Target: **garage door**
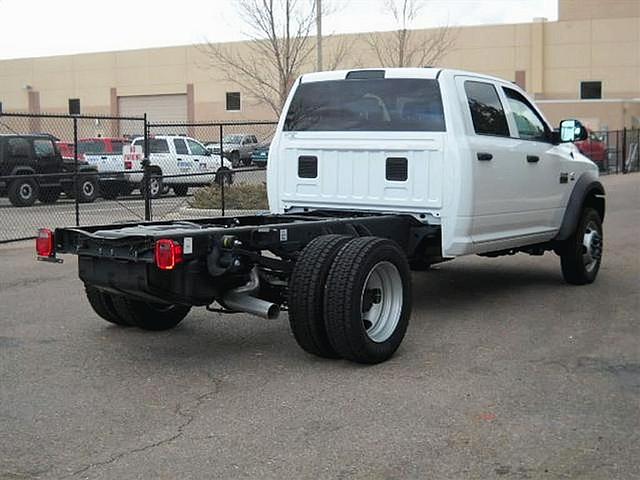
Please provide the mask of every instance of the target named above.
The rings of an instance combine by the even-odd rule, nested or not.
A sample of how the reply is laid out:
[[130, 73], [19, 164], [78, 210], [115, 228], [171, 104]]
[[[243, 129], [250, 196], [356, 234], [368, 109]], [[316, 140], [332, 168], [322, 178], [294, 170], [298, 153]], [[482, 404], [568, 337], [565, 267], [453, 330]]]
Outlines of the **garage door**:
[[[158, 95], [128, 96], [118, 97], [119, 116], [138, 117], [142, 117], [146, 112], [148, 121], [154, 123], [185, 123], [187, 120], [187, 98], [186, 94], [177, 94], [173, 95]], [[140, 133], [140, 126], [131, 123], [133, 122], [121, 121], [120, 130], [121, 134], [135, 135]]]

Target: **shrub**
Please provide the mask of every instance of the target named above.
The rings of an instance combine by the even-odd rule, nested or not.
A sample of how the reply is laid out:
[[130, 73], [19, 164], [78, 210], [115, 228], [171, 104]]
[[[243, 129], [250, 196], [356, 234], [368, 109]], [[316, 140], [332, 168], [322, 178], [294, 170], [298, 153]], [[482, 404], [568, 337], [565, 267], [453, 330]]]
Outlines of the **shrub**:
[[[234, 210], [268, 210], [267, 192], [265, 183], [252, 184], [241, 182], [224, 187], [225, 209]], [[194, 208], [207, 209], [220, 209], [222, 206], [222, 189], [217, 183], [210, 186], [198, 189], [194, 194], [193, 198], [190, 202], [190, 206]]]

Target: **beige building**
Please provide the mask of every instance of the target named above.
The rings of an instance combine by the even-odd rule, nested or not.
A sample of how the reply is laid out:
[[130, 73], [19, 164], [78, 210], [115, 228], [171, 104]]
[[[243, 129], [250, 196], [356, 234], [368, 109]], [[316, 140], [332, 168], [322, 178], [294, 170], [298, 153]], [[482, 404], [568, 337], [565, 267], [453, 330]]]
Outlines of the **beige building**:
[[[640, 0], [559, 0], [559, 20], [552, 22], [537, 18], [530, 23], [466, 27], [457, 29], [455, 44], [441, 62], [442, 66], [488, 73], [517, 82], [533, 96], [554, 123], [565, 117], [579, 117], [594, 129], [616, 129], [640, 126]], [[82, 114], [138, 115], [146, 111], [152, 121], [219, 121], [271, 119], [275, 116], [267, 107], [258, 103], [234, 83], [224, 81], [198, 46], [175, 47], [9, 60], [0, 61], [0, 100], [5, 111], [22, 111], [61, 113], [67, 111], [69, 99], [80, 99]], [[363, 34], [346, 35], [351, 49], [340, 68], [377, 66]], [[230, 43], [229, 48], [248, 48], [245, 42]], [[324, 49], [330, 54], [333, 41], [328, 41]]]

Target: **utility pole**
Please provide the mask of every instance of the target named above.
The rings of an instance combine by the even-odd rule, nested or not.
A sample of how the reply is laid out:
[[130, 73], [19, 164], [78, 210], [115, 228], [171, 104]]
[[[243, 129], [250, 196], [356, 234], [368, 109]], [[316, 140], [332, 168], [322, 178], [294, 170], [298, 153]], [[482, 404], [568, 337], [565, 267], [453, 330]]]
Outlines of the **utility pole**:
[[321, 0], [315, 0], [316, 4], [316, 19], [317, 41], [317, 59], [316, 70], [321, 72], [323, 68], [322, 55], [322, 4]]

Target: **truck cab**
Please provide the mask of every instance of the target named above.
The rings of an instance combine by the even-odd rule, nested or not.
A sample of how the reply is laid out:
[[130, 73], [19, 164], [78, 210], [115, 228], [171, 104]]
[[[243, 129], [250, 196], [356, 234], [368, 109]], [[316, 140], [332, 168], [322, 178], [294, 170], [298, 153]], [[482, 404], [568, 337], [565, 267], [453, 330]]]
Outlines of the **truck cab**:
[[442, 255], [446, 258], [467, 254], [494, 252], [549, 241], [559, 233], [570, 196], [577, 184], [596, 185], [598, 168], [572, 144], [561, 142], [559, 136], [525, 92], [513, 83], [497, 78], [468, 72], [433, 68], [388, 69], [321, 72], [301, 76], [293, 88], [283, 111], [270, 151], [268, 195], [272, 211], [284, 213], [318, 209], [343, 209], [383, 212], [400, 212], [414, 216], [422, 222], [440, 227]]

